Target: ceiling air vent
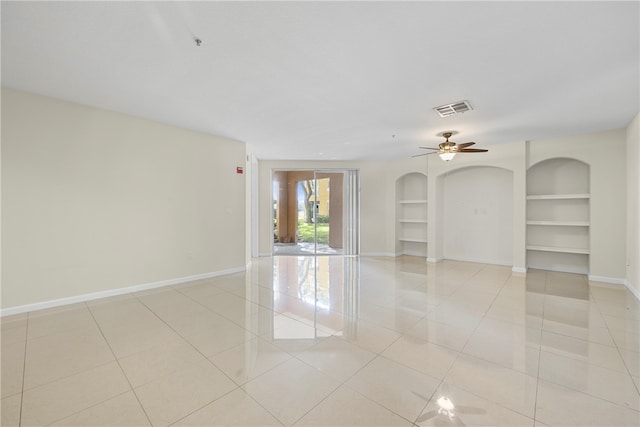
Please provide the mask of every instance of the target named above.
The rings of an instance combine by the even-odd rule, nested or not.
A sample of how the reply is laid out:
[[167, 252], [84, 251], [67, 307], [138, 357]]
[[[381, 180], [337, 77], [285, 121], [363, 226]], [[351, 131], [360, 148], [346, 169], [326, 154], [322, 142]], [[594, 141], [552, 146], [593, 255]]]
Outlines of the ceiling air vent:
[[454, 103], [442, 105], [434, 108], [438, 113], [442, 117], [447, 117], [455, 114], [462, 113], [473, 109], [467, 101], [460, 101]]

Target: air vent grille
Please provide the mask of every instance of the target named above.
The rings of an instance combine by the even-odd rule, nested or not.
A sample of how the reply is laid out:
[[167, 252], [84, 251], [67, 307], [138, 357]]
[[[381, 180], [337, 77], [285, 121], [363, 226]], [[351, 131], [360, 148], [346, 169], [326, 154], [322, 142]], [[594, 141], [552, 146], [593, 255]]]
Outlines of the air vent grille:
[[434, 108], [438, 113], [442, 117], [447, 117], [459, 113], [463, 113], [473, 109], [467, 101], [460, 101], [458, 102], [452, 103], [439, 106]]

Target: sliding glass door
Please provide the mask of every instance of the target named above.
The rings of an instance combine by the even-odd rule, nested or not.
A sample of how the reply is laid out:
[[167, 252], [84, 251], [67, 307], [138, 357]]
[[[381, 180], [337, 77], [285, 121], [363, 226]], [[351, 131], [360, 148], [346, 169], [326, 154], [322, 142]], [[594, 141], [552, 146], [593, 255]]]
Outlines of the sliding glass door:
[[359, 251], [359, 235], [358, 231], [359, 209], [359, 183], [357, 170], [316, 170], [272, 170], [273, 196], [273, 255], [304, 255], [315, 254], [334, 255], [356, 255]]

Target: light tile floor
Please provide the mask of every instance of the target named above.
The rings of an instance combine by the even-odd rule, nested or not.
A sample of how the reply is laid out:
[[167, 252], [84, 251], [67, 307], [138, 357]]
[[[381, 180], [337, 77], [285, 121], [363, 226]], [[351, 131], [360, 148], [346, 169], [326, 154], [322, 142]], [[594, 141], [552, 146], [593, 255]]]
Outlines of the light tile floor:
[[248, 272], [102, 300], [2, 318], [2, 426], [61, 425], [161, 426], [170, 425], [262, 425], [507, 426], [640, 426], [640, 304], [624, 287], [589, 284], [585, 276], [532, 270], [526, 278], [513, 276], [507, 267], [448, 261], [428, 265], [420, 257], [382, 258], [281, 256], [256, 260]]

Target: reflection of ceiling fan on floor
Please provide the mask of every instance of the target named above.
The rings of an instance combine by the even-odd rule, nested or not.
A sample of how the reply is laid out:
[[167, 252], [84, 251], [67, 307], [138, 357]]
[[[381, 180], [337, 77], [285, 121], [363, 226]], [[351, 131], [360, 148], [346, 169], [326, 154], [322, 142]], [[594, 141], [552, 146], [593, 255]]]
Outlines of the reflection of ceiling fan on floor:
[[457, 153], [468, 153], [487, 152], [487, 149], [466, 148], [475, 144], [475, 142], [468, 142], [460, 144], [456, 144], [455, 142], [450, 142], [449, 139], [453, 134], [453, 132], [445, 132], [441, 135], [445, 138], [445, 142], [439, 144], [439, 148], [425, 147], [420, 147], [418, 148], [429, 150], [435, 150], [435, 151], [414, 156], [415, 157], [433, 154], [438, 154], [443, 161], [451, 161]]

